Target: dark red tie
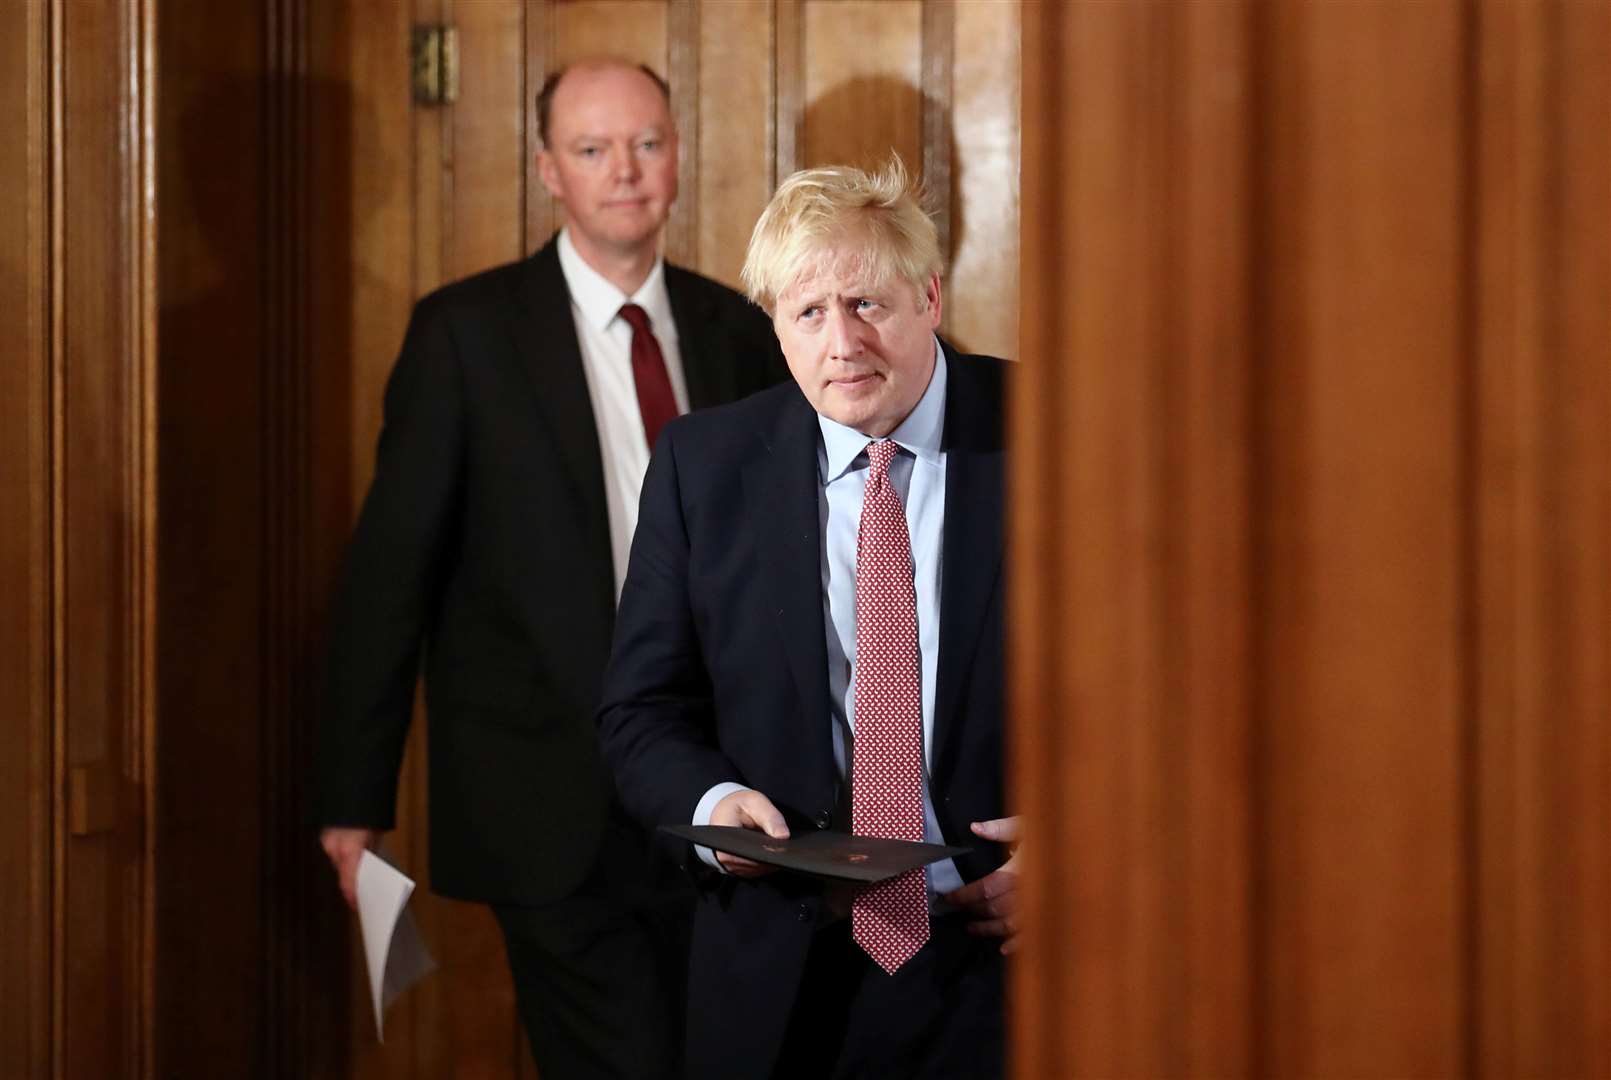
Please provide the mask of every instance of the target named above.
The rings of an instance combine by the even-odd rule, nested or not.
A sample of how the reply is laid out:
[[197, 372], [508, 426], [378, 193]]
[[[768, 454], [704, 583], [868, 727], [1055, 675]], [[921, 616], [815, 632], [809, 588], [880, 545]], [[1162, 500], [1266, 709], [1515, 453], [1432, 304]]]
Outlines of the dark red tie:
[[661, 348], [652, 331], [648, 314], [640, 306], [630, 303], [622, 306], [619, 314], [632, 326], [631, 361], [638, 403], [648, 445], [652, 450], [663, 426], [679, 414]]
[[[868, 444], [869, 461], [858, 538], [855, 583], [856, 611], [855, 704], [852, 761], [852, 832], [856, 835], [923, 841], [921, 671], [912, 558], [904, 508], [888, 477], [888, 466], [900, 447], [888, 440]], [[853, 939], [882, 967], [893, 975], [930, 937], [924, 869], [917, 869], [876, 884], [857, 896], [852, 905]]]

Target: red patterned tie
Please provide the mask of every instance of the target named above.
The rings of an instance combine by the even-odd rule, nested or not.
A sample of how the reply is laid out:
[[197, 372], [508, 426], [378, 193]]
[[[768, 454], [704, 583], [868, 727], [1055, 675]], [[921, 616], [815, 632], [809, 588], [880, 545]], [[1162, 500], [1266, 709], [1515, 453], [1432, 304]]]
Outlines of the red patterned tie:
[[[876, 441], [867, 446], [869, 462], [857, 548], [855, 698], [852, 786], [852, 830], [854, 834], [923, 841], [921, 669], [911, 548], [904, 509], [888, 478], [888, 465], [900, 448], [893, 441]], [[916, 869], [868, 888], [852, 902], [853, 938], [882, 968], [893, 974], [929, 940], [929, 923], [924, 869]]]
[[679, 414], [661, 348], [652, 331], [648, 314], [640, 306], [628, 303], [618, 313], [632, 326], [631, 361], [637, 397], [648, 445], [652, 450], [662, 427]]

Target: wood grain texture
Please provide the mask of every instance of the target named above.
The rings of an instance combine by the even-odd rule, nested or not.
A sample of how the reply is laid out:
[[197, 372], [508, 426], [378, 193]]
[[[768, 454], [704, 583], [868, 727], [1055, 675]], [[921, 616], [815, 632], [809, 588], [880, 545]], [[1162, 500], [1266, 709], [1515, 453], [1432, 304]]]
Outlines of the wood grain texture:
[[1604, 358], [1611, 343], [1606, 301], [1611, 292], [1611, 210], [1603, 196], [1611, 165], [1611, 144], [1602, 119], [1611, 100], [1611, 22], [1598, 5], [1481, 5], [1474, 76], [1475, 161], [1481, 180], [1473, 216], [1477, 265], [1472, 513], [1475, 538], [1477, 726], [1473, 742], [1478, 833], [1474, 854], [1479, 921], [1471, 940], [1480, 981], [1475, 1003], [1473, 1043], [1481, 1075], [1598, 1075], [1611, 1069], [1611, 928], [1607, 923], [1611, 862], [1606, 802], [1611, 789], [1610, 691], [1603, 643], [1608, 635], [1606, 556], [1611, 540], [1610, 467], [1604, 420], [1611, 408]]
[[757, 47], [773, 33], [772, 7], [766, 4], [707, 3], [702, 6], [700, 22], [698, 109], [711, 119], [700, 125], [697, 144], [684, 133], [684, 153], [698, 156], [698, 248], [691, 261], [704, 273], [736, 289], [751, 230], [774, 190], [772, 177], [777, 151], [771, 137], [775, 119], [772, 103], [773, 80], [780, 64], [771, 50]]
[[1029, 843], [1048, 854], [1029, 878], [1028, 942], [1016, 967], [1012, 1000], [1015, 1075], [1239, 1075], [1249, 1066], [1246, 1020], [1250, 1002], [1247, 597], [1245, 343], [1247, 252], [1239, 237], [1248, 213], [1242, 137], [1245, 86], [1204, 97], [1196, 81], [1244, 62], [1246, 6], [1031, 5], [1024, 22], [1024, 219], [1022, 365], [1013, 400], [1011, 688], [1015, 734], [1012, 787], [1033, 828]]
[[[59, 1067], [71, 1075], [125, 1075], [145, 1068], [151, 1018], [145, 1007], [145, 823], [141, 809], [146, 762], [140, 750], [150, 723], [142, 658], [149, 643], [142, 599], [147, 582], [149, 509], [142, 499], [152, 476], [142, 409], [153, 359], [145, 350], [149, 337], [143, 232], [150, 219], [143, 103], [150, 86], [144, 49], [145, 5], [131, 0], [104, 10], [65, 4], [57, 19], [57, 90], [52, 205], [60, 215], [59, 289], [52, 298], [62, 311], [56, 350], [53, 460], [56, 546], [57, 720], [55, 830]], [[98, 767], [116, 779], [118, 812], [112, 830], [83, 837], [66, 836], [65, 771], [74, 766]]]
[[[1270, 215], [1258, 266], [1262, 326], [1258, 456], [1260, 596], [1259, 685], [1262, 921], [1264, 1066], [1276, 1074], [1449, 1075], [1465, 1067], [1460, 1021], [1465, 982], [1461, 840], [1463, 821], [1460, 469], [1463, 295], [1461, 68], [1464, 27], [1453, 4], [1405, 9], [1316, 5], [1273, 12], [1263, 43], [1273, 69], [1259, 199]], [[1387, 58], [1387, 68], [1368, 77], [1357, 62], [1364, 54]]]
[[773, 27], [771, 45], [773, 57], [772, 123], [773, 171], [768, 188], [769, 195], [783, 179], [804, 167], [804, 113], [806, 97], [805, 44], [806, 35], [804, 7], [805, 0], [772, 0]]
[[1036, 5], [1026, 9], [1024, 112], [1024, 375], [1015, 391], [1014, 784], [1050, 865], [1028, 881], [1030, 936], [1013, 984], [1018, 1075], [1601, 1075], [1611, 1060], [1611, 666], [1603, 646], [1611, 632], [1611, 442], [1610, 307], [1611, 15], [1595, 4]]
[[[262, 939], [262, 590], [259, 577], [263, 523], [262, 372], [254, 362], [267, 328], [258, 223], [239, 209], [265, 205], [263, 134], [240, 118], [262, 116], [266, 106], [262, 75], [266, 26], [262, 8], [175, 2], [164, 6], [158, 29], [164, 65], [160, 130], [185, 134], [161, 141], [158, 178], [161, 218], [158, 392], [164, 421], [156, 459], [161, 486], [158, 546], [163, 587], [158, 675], [165, 766], [156, 793], [158, 904], [156, 942], [159, 970], [156, 1071], [222, 1069], [254, 1053], [260, 986], [239, 973], [261, 969]], [[219, 851], [239, 852], [220, 873]], [[218, 912], [229, 912], [230, 932], [216, 922]]]
[[1018, 5], [976, 0], [963, 0], [954, 5], [954, 54], [947, 125], [952, 148], [949, 195], [943, 207], [948, 225], [946, 331], [963, 349], [1019, 359], [1018, 330], [1019, 288], [1019, 85], [1021, 10]]
[[453, 5], [451, 20], [458, 30], [460, 58], [460, 101], [444, 112], [451, 120], [445, 170], [451, 192], [448, 218], [450, 256], [444, 271], [450, 281], [521, 257], [523, 245], [525, 150], [525, 69], [524, 9], [521, 0], [477, 0]]
[[0, 860], [8, 869], [0, 878], [0, 951], [10, 959], [0, 970], [0, 1058], [30, 1077], [49, 1075], [53, 1058], [52, 861], [52, 598], [50, 481], [50, 408], [53, 347], [50, 112], [52, 103], [53, 5], [31, 4], [0, 47], [0, 133], [13, 151], [0, 160], [0, 216], [7, 242], [0, 246], [0, 308], [12, 314], [13, 328], [0, 351], [0, 518], [0, 592], [9, 599], [9, 614], [0, 631], [0, 815]]
[[540, 248], [555, 230], [553, 201], [547, 194], [537, 168], [537, 153], [542, 147], [536, 110], [536, 97], [553, 67], [553, 19], [552, 0], [525, 0], [525, 53], [526, 75], [523, 98], [527, 118], [523, 141], [526, 171], [523, 191], [526, 217], [524, 252], [529, 254]]
[[899, 154], [913, 173], [922, 171], [922, 41], [923, 7], [921, 0], [804, 0], [802, 6], [803, 66], [800, 168], [826, 164], [879, 165], [894, 151]]
[[671, 88], [671, 114], [679, 139], [678, 177], [680, 194], [671, 209], [664, 232], [662, 252], [668, 260], [683, 266], [694, 265], [698, 257], [699, 225], [701, 214], [700, 174], [703, 161], [700, 138], [702, 105], [701, 92], [703, 0], [679, 0], [666, 6], [667, 59], [662, 71]]

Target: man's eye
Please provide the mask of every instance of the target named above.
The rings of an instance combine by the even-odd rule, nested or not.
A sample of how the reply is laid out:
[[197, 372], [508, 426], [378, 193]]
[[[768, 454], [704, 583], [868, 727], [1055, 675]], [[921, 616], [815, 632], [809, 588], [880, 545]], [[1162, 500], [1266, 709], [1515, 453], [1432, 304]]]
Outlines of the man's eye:
[[813, 305], [801, 310], [799, 314], [798, 318], [802, 320], [813, 319], [822, 313], [823, 309], [820, 305]]
[[593, 146], [584, 146], [577, 150], [578, 156], [585, 158], [592, 158], [598, 156], [600, 152], [600, 148]]
[[855, 310], [862, 311], [870, 310], [878, 306], [876, 301], [864, 298], [860, 298], [855, 301]]
[[657, 139], [644, 140], [639, 145], [641, 150], [652, 152], [658, 151], [662, 145], [661, 141]]

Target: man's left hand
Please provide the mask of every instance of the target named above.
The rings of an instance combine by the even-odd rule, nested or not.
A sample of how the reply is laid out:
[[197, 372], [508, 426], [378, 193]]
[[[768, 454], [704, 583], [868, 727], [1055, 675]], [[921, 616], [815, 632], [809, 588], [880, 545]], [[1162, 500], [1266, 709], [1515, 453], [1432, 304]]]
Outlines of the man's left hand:
[[[976, 935], [1003, 938], [1000, 950], [1003, 955], [1009, 955], [1018, 948], [1019, 931], [1017, 887], [1018, 883], [1018, 851], [1013, 847], [1011, 856], [1002, 866], [988, 875], [945, 895], [947, 901], [974, 917], [967, 925], [968, 932]], [[971, 823], [973, 833], [982, 838], [1015, 846], [1020, 837], [1021, 817], [1013, 816], [989, 821]]]

